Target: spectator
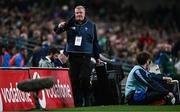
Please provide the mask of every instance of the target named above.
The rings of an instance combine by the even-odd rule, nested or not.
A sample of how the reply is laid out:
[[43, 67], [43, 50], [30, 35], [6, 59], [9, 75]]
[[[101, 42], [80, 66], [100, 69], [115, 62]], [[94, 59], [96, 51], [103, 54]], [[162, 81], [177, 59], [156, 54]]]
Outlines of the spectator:
[[47, 40], [42, 43], [44, 45], [50, 46], [49, 47], [53, 45], [54, 41], [54, 38], [52, 34], [48, 34], [47, 36]]
[[10, 67], [10, 61], [12, 53], [12, 48], [11, 47], [13, 46], [9, 46], [5, 48], [4, 47], [2, 58], [2, 67]]
[[42, 45], [40, 48], [39, 46], [34, 48], [33, 54], [32, 57], [32, 66], [34, 67], [38, 67], [39, 65], [39, 63], [40, 59], [48, 55], [49, 46], [45, 44], [46, 45]]
[[60, 53], [57, 48], [53, 47], [49, 49], [48, 54], [48, 55], [40, 59], [39, 63], [39, 67], [46, 67], [51, 68], [55, 67], [54, 61], [59, 58], [58, 57], [58, 56]]
[[13, 56], [12, 57], [10, 60], [10, 64], [11, 66], [20, 67], [24, 67], [25, 65], [25, 60], [27, 56], [28, 52], [27, 54], [27, 49], [25, 48], [21, 48], [19, 53], [17, 53]]
[[2, 66], [3, 54], [3, 46], [1, 42], [0, 44], [0, 65]]
[[160, 51], [158, 56], [156, 60], [155, 61], [156, 64], [159, 65], [161, 72], [162, 73], [166, 75], [167, 76], [173, 77], [174, 78], [176, 74], [175, 71], [173, 59], [171, 52], [172, 46], [170, 44], [164, 43], [161, 47], [161, 51]]

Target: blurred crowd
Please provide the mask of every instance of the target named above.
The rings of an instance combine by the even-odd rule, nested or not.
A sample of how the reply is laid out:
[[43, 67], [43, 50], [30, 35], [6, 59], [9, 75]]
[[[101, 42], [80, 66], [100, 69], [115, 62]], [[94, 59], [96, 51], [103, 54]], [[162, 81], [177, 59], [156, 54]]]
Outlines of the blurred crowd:
[[[93, 1], [89, 1], [88, 6], [87, 12], [88, 16], [96, 22], [99, 42], [103, 55], [109, 58], [113, 61], [119, 61], [130, 64], [135, 64], [135, 58], [137, 54], [141, 51], [147, 51], [151, 53], [156, 64], [160, 53], [165, 51], [169, 53], [172, 57], [173, 67], [179, 62], [180, 52], [179, 50], [180, 40], [179, 26], [177, 24], [177, 20], [174, 15], [174, 9], [170, 8], [162, 8], [160, 7], [150, 12], [142, 13], [137, 12], [132, 6], [124, 6], [122, 1], [114, 0], [114, 2], [110, 2], [101, 0]], [[46, 56], [48, 51], [49, 47], [54, 46], [58, 47], [60, 51], [63, 49], [66, 41], [66, 37], [65, 33], [57, 35], [53, 32], [53, 28], [60, 22], [72, 16], [73, 12], [73, 5], [75, 4], [73, 0], [66, 1], [62, 1], [54, 0], [53, 2], [50, 0], [37, 1], [33, 0], [10, 0], [7, 3], [5, 0], [1, 0], [0, 3], [0, 28], [1, 26], [0, 36], [1, 66], [5, 67], [12, 66], [18, 66], [16, 65], [2, 65], [7, 60], [11, 60], [11, 58], [19, 53], [19, 55], [22, 55], [23, 62], [21, 62], [20, 66], [37, 66], [37, 62], [42, 56]], [[6, 54], [10, 54], [4, 58], [2, 57]]]

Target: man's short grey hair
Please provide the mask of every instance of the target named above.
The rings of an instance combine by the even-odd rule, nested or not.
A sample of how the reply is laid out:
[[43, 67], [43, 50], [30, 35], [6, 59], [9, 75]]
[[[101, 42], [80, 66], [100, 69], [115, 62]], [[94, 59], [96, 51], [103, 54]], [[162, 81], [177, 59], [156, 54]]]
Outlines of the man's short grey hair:
[[76, 9], [84, 9], [85, 11], [85, 7], [81, 5], [79, 5], [74, 8]]

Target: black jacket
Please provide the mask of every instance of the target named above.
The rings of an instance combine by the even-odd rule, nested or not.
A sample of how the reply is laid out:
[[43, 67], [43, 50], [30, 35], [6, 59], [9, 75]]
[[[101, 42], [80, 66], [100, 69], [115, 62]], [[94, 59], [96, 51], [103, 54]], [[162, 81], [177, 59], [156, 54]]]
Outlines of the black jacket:
[[[100, 48], [98, 44], [96, 28], [96, 26], [93, 22], [86, 18], [85, 19], [82, 23], [82, 24], [77, 23], [74, 19], [74, 17], [73, 17], [68, 20], [63, 28], [58, 28], [58, 26], [55, 27], [54, 31], [59, 34], [65, 31], [67, 32], [67, 42], [65, 50], [68, 54], [83, 54], [87, 55], [92, 56], [96, 59], [100, 58], [99, 57]], [[74, 44], [76, 37], [77, 36], [83, 37], [82, 38], [82, 42], [81, 46], [75, 46]]]

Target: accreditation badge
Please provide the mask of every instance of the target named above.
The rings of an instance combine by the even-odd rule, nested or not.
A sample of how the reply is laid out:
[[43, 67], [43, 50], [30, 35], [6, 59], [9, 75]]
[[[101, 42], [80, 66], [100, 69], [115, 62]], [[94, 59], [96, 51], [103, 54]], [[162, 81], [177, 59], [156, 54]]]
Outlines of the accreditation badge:
[[76, 36], [75, 39], [75, 44], [73, 45], [77, 46], [81, 46], [82, 42], [82, 36]]

